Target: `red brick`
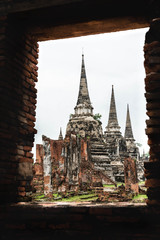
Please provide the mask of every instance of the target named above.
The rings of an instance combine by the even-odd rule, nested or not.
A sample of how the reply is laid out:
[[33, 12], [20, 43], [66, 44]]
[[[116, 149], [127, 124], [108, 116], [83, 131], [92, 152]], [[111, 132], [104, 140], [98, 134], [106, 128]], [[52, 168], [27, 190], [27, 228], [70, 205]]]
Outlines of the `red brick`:
[[25, 146], [23, 147], [24, 151], [31, 151], [32, 149], [33, 148], [29, 146]]
[[26, 157], [31, 158], [33, 157], [33, 153], [27, 152], [26, 153]]
[[24, 157], [22, 158], [19, 159], [20, 164], [22, 162], [26, 162], [33, 163], [33, 159], [32, 158]]
[[18, 187], [18, 191], [20, 192], [24, 192], [25, 191], [25, 187]]
[[19, 196], [24, 197], [26, 196], [26, 192], [20, 192], [19, 190], [18, 194]]
[[51, 180], [50, 176], [44, 176], [44, 184], [49, 184], [50, 182], [50, 178]]

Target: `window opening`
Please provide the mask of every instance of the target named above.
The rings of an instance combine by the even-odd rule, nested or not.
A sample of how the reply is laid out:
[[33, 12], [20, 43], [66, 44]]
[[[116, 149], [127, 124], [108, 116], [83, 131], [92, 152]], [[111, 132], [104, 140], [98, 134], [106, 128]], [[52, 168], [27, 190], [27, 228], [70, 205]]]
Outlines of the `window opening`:
[[[148, 29], [141, 29], [109, 34], [105, 34], [54, 41], [40, 42], [39, 75], [39, 81], [37, 85], [38, 91], [37, 119], [36, 126], [38, 133], [36, 137], [34, 149], [34, 177], [33, 182], [34, 190], [33, 199], [36, 201], [71, 201], [90, 202], [94, 201], [113, 202], [129, 200], [132, 202], [144, 201], [146, 197], [145, 193], [143, 171], [143, 161], [148, 159], [148, 151], [147, 138], [145, 134], [145, 111], [144, 84], [143, 52], [144, 36]], [[137, 174], [139, 182], [137, 184]]]

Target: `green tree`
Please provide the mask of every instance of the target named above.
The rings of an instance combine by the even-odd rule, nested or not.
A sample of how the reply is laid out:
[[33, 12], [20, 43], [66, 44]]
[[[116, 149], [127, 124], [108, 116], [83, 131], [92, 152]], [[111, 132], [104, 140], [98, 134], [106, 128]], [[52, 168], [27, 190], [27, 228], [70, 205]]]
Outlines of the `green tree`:
[[94, 115], [93, 118], [98, 121], [98, 122], [102, 124], [102, 122], [100, 120], [102, 116], [102, 115], [98, 113]]

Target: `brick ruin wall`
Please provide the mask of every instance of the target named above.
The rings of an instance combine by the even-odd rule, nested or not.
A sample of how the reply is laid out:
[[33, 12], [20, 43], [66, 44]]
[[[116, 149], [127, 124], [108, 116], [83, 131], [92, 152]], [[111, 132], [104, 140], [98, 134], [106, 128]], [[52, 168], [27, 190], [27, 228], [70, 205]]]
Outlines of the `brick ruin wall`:
[[148, 188], [147, 192], [148, 198], [147, 203], [150, 205], [160, 205], [160, 30], [159, 32], [160, 26], [160, 18], [154, 19], [151, 23], [150, 28], [146, 35], [145, 45], [144, 48], [145, 60], [144, 64], [146, 73], [145, 84], [145, 88], [146, 92], [145, 95], [147, 103], [146, 105], [148, 118], [150, 118], [146, 122], [147, 127], [146, 129], [146, 133], [148, 136], [148, 143], [150, 147], [150, 152], [149, 150], [150, 155], [149, 162], [145, 162], [145, 167], [146, 187]]
[[39, 194], [44, 192], [44, 176], [43, 171], [44, 173], [43, 166], [43, 160], [44, 156], [43, 145], [39, 144], [37, 144], [36, 147], [36, 162], [34, 163], [33, 170], [33, 190], [34, 188], [33, 192], [39, 193]]
[[127, 191], [131, 191], [129, 190], [133, 191], [133, 192], [138, 194], [139, 192], [138, 178], [137, 177], [136, 163], [135, 159], [133, 159], [130, 157], [124, 159], [124, 168], [125, 184], [125, 190]]
[[37, 91], [35, 87], [37, 80], [38, 72], [37, 62], [38, 56], [38, 44], [31, 36], [24, 33], [21, 24], [11, 20], [4, 16], [0, 16], [0, 77], [1, 91], [0, 96], [1, 100], [0, 117], [1, 115], [0, 128], [0, 142], [1, 150], [0, 173], [0, 193], [1, 197], [0, 201], [4, 202], [15, 201], [22, 199], [29, 199], [32, 192], [32, 183], [33, 171], [32, 173], [33, 155], [31, 152], [33, 146], [35, 130], [35, 115]]
[[96, 187], [102, 187], [102, 179], [109, 184], [113, 184], [112, 180], [108, 177], [100, 170], [96, 170], [90, 158], [89, 145], [90, 144], [88, 139], [81, 139], [72, 134], [68, 136], [63, 140], [53, 140], [43, 136], [43, 145], [37, 144], [36, 149], [36, 161], [33, 168], [34, 175], [33, 180], [33, 186], [34, 192], [39, 193], [43, 193], [49, 196], [54, 192], [78, 191], [81, 190], [85, 191], [89, 189], [93, 189]]

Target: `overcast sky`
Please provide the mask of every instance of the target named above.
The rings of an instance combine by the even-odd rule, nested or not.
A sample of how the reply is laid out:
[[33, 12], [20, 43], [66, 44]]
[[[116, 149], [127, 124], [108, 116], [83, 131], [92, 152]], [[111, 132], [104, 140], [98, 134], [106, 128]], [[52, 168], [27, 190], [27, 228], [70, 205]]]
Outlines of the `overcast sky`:
[[75, 38], [42, 42], [39, 43], [39, 73], [37, 86], [38, 92], [37, 115], [36, 128], [38, 132], [35, 139], [35, 143], [42, 143], [42, 134], [54, 139], [58, 139], [60, 128], [61, 127], [64, 136], [69, 118], [69, 114], [74, 113], [74, 108], [76, 104], [78, 95], [81, 68], [82, 54], [82, 48], [84, 53], [85, 64], [90, 98], [94, 109], [94, 113], [100, 113], [102, 117], [103, 130], [105, 130], [108, 120], [112, 84], [114, 86], [118, 120], [123, 136], [125, 127], [127, 106], [129, 104], [133, 132], [135, 140], [143, 145], [142, 149], [148, 152], [147, 139], [145, 132], [145, 124], [146, 116], [144, 92], [144, 79], [145, 75], [143, 63], [144, 59], [143, 48], [144, 44], [145, 34], [148, 29], [133, 30]]

